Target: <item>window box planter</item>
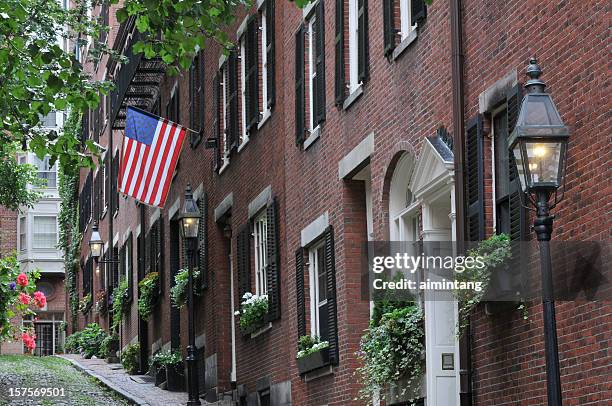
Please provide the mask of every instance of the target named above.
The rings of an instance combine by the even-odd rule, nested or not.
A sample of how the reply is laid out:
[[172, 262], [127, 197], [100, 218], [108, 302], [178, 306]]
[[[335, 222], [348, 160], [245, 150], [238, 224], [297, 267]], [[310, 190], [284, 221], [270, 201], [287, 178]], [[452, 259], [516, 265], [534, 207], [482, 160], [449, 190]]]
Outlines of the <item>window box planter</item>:
[[252, 334], [259, 331], [261, 329], [265, 326], [265, 323], [261, 322], [262, 323], [255, 323], [243, 328], [241, 326], [240, 330], [243, 336], [248, 337]]
[[331, 364], [330, 359], [330, 353], [329, 348], [324, 348], [319, 351], [312, 353], [300, 358], [297, 358], [297, 366], [300, 373], [302, 375], [320, 368], [327, 366]]
[[175, 392], [184, 391], [185, 384], [184, 367], [182, 362], [177, 364], [172, 364], [166, 365], [166, 374], [167, 390]]

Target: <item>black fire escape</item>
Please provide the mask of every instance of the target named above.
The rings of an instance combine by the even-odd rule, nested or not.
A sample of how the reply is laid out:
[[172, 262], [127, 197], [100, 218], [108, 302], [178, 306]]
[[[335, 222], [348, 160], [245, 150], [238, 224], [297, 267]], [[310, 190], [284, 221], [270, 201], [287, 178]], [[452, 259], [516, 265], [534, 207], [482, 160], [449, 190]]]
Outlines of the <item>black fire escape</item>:
[[[114, 47], [117, 52], [123, 50], [123, 54], [129, 61], [120, 67], [115, 77], [115, 87], [110, 96], [110, 118], [113, 130], [117, 129], [121, 130], [125, 128], [126, 108], [132, 106], [149, 111], [153, 106], [159, 95], [160, 85], [165, 73], [165, 66], [160, 58], [146, 59], [142, 53], [137, 54], [133, 53], [133, 45], [140, 40], [140, 34], [134, 27], [134, 18], [130, 18], [119, 27]], [[116, 61], [110, 61], [108, 68], [109, 73], [116, 69]]]

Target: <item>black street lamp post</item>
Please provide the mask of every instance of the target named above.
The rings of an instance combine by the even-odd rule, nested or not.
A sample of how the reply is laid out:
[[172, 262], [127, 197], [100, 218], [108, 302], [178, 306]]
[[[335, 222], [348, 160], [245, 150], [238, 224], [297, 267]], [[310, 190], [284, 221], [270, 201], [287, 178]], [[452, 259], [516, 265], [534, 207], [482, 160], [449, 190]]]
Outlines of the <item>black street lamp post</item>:
[[542, 71], [533, 57], [527, 69], [527, 74], [530, 78], [525, 85], [527, 92], [523, 100], [516, 126], [510, 137], [510, 148], [513, 152], [522, 188], [536, 212], [534, 227], [540, 247], [540, 255], [542, 286], [545, 350], [548, 406], [562, 406], [562, 400], [554, 298], [550, 246], [554, 217], [549, 212], [562, 199], [557, 193], [560, 187], [564, 185], [564, 180], [569, 129], [563, 123], [551, 97], [544, 90], [546, 85], [540, 79]]
[[187, 350], [188, 386], [189, 384], [188, 405], [200, 405], [199, 394], [199, 379], [198, 375], [195, 342], [194, 310], [193, 280], [194, 258], [198, 243], [198, 233], [200, 217], [199, 210], [193, 198], [191, 186], [187, 185], [185, 193], [185, 200], [181, 216], [181, 232], [187, 247], [188, 261], [188, 293], [187, 297], [188, 303], [188, 335], [189, 343]]

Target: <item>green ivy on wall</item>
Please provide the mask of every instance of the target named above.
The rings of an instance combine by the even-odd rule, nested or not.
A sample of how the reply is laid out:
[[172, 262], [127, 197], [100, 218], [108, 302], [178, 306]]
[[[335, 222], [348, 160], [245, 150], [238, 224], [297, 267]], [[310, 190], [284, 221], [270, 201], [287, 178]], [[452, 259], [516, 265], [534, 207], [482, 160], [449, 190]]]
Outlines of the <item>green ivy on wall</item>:
[[[73, 329], [77, 322], [77, 318], [79, 307], [79, 297], [77, 287], [77, 277], [79, 266], [81, 235], [78, 225], [79, 223], [79, 210], [77, 197], [79, 184], [79, 171], [72, 168], [65, 168], [59, 164], [58, 185], [60, 200], [60, 209], [58, 221], [59, 225], [59, 247], [64, 251], [65, 283], [65, 287], [68, 294], [68, 301]], [[69, 115], [64, 127], [63, 131], [76, 133], [80, 130], [81, 124], [81, 118], [80, 114], [73, 111]]]

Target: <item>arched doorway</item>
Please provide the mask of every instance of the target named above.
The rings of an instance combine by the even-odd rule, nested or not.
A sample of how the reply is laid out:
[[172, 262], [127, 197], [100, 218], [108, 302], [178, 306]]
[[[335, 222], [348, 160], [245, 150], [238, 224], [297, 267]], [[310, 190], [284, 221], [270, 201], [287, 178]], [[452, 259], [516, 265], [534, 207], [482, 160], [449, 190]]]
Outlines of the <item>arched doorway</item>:
[[[430, 137], [425, 140], [418, 160], [406, 152], [401, 156], [392, 174], [389, 192], [389, 228], [391, 241], [405, 241], [407, 245], [421, 240], [426, 255], [433, 254], [430, 242], [453, 241], [455, 226], [453, 167], [452, 150], [437, 137]], [[459, 404], [458, 343], [455, 333], [457, 314], [457, 305], [450, 291], [426, 290], [421, 295], [425, 316], [426, 356], [426, 372], [421, 390], [426, 406], [450, 406]], [[451, 250], [451, 244], [440, 244], [436, 254], [452, 255], [452, 252], [441, 252]], [[422, 276], [434, 280], [440, 277], [428, 272]]]

